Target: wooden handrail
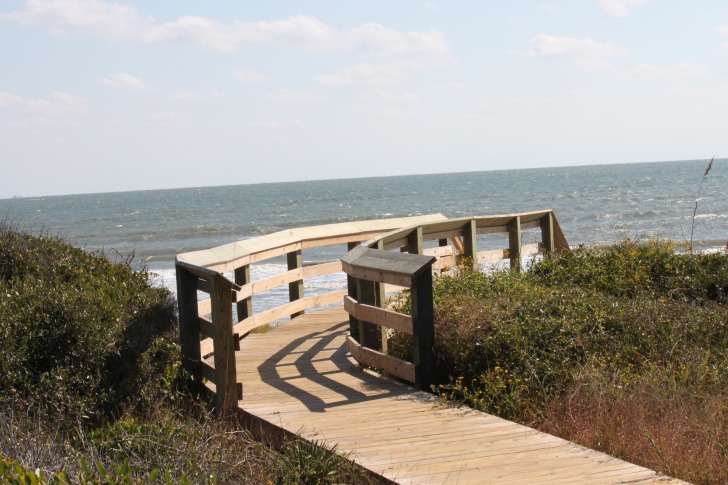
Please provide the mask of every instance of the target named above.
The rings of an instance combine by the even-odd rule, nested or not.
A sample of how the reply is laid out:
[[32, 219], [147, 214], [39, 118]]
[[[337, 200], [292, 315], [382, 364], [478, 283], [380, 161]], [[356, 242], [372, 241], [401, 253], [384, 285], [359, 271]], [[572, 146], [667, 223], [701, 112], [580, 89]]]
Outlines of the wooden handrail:
[[[396, 250], [431, 257], [430, 269], [445, 269], [468, 261], [474, 267], [480, 263], [509, 258], [512, 269], [519, 270], [521, 258], [531, 254], [568, 251], [568, 246], [556, 219], [550, 210], [536, 212], [450, 219], [440, 214], [378, 220], [360, 221], [292, 229], [207, 249], [179, 254], [176, 259], [180, 333], [184, 366], [192, 374], [209, 378], [213, 375], [221, 411], [235, 407], [242, 394], [240, 384], [235, 382], [234, 355], [238, 340], [254, 329], [286, 317], [294, 317], [310, 309], [341, 302], [348, 292], [348, 306], [364, 323], [351, 335], [359, 335], [366, 344], [373, 338], [381, 344], [352, 350], [352, 355], [368, 355], [379, 362], [394, 362], [386, 354], [386, 341], [378, 324], [407, 333], [404, 316], [393, 316], [371, 304], [384, 301], [384, 284], [407, 287], [418, 281], [392, 271], [377, 273], [361, 268], [352, 270], [347, 291], [336, 291], [314, 296], [304, 296], [303, 286], [305, 279], [339, 273], [345, 264], [337, 261], [306, 266], [302, 264], [302, 250], [345, 243], [349, 251], [364, 241], [366, 247], [381, 250]], [[253, 312], [255, 295], [288, 285], [290, 302], [258, 313]], [[285, 272], [252, 282], [250, 265], [285, 255], [288, 264]], [[510, 243], [506, 249], [478, 251], [477, 236], [495, 233], [508, 233]], [[542, 243], [522, 245], [521, 235], [523, 230], [541, 228]], [[417, 365], [399, 362], [392, 365], [422, 384], [423, 380], [415, 371]], [[198, 291], [209, 294], [210, 298], [198, 300]], [[438, 240], [438, 247], [425, 246], [425, 242]], [[224, 272], [234, 272], [234, 282], [225, 277]], [[359, 298], [354, 298], [351, 288], [357, 288]]]
[[[435, 375], [434, 340], [434, 319], [432, 293], [432, 266], [437, 258], [415, 254], [391, 252], [360, 246], [355, 248], [342, 258], [342, 267], [351, 280], [344, 304], [350, 315], [350, 334], [347, 340], [348, 350], [356, 360], [365, 365], [381, 369], [390, 374], [411, 382], [416, 386], [427, 390], [434, 381]], [[392, 284], [409, 289], [412, 306], [412, 315], [408, 316], [385, 309], [381, 292], [376, 289], [376, 284]], [[412, 363], [387, 355], [386, 337], [387, 328], [412, 335]], [[421, 230], [417, 229], [411, 233], [421, 234]]]
[[[208, 379], [215, 384], [218, 409], [224, 413], [236, 408], [238, 399], [242, 399], [242, 388], [235, 378], [235, 351], [239, 346], [239, 339], [252, 330], [285, 317], [294, 317], [309, 309], [342, 302], [345, 292], [340, 290], [308, 297], [303, 294], [303, 283], [306, 279], [341, 272], [341, 263], [337, 261], [307, 266], [302, 265], [302, 250], [337, 244], [354, 245], [402, 226], [447, 219], [442, 214], [343, 223], [293, 229], [217, 247], [178, 255], [176, 261], [180, 332], [184, 366], [191, 374]], [[255, 314], [252, 303], [255, 295], [285, 285], [289, 286], [289, 303]], [[250, 277], [250, 264], [281, 256], [286, 256], [289, 269], [281, 274], [253, 282]], [[198, 291], [209, 294], [210, 298], [198, 301]], [[225, 277], [223, 272], [234, 272], [234, 282]], [[237, 311], [237, 319], [233, 318], [233, 304]]]

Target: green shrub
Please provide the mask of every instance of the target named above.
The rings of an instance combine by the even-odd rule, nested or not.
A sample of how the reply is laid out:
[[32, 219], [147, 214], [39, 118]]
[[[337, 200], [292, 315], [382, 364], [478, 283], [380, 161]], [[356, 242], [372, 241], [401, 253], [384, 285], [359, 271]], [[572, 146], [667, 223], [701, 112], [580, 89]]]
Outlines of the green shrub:
[[174, 302], [167, 290], [150, 286], [146, 270], [134, 270], [128, 262], [112, 262], [102, 254], [85, 252], [56, 238], [43, 235], [37, 237], [12, 231], [7, 223], [0, 223], [0, 339], [3, 343], [3, 351], [0, 355], [0, 394], [11, 395], [30, 406], [39, 406], [50, 415], [81, 418], [93, 421], [103, 420], [135, 398], [147, 376], [141, 370], [143, 355], [158, 336], [171, 329], [175, 321]]
[[[580, 248], [572, 253], [535, 263], [529, 271], [520, 273], [508, 271], [487, 274], [465, 270], [454, 276], [441, 276], [434, 279], [436, 354], [439, 376], [434, 390], [443, 398], [533, 426], [542, 426], [571, 440], [589, 435], [582, 443], [621, 456], [627, 448], [641, 451], [623, 457], [671, 473], [681, 470], [681, 476], [698, 483], [716, 483], [727, 478], [722, 451], [728, 436], [726, 421], [728, 378], [728, 253], [678, 254], [670, 241], [623, 241], [603, 249]], [[696, 466], [667, 448], [703, 457], [712, 466]], [[395, 336], [390, 349], [402, 352], [401, 336]], [[604, 422], [591, 422], [592, 416], [601, 416]], [[619, 411], [619, 422], [608, 420]], [[570, 420], [568, 427], [554, 418]], [[694, 446], [689, 449], [679, 444], [687, 441]], [[588, 429], [598, 429], [600, 433], [588, 435]], [[689, 434], [684, 423], [690, 415]], [[629, 426], [642, 431], [630, 434]], [[714, 409], [704, 414], [700, 409]]]

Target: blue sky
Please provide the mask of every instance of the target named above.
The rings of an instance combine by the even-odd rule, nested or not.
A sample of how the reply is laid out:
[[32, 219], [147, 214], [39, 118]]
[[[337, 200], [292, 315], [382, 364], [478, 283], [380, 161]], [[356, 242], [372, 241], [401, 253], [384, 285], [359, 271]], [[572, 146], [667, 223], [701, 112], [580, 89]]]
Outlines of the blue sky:
[[199, 2], [172, 0], [145, 2], [88, 0], [0, 1], [0, 197], [117, 191], [316, 179], [724, 157], [728, 155], [728, 3], [716, 1], [627, 0], [517, 1], [353, 1]]

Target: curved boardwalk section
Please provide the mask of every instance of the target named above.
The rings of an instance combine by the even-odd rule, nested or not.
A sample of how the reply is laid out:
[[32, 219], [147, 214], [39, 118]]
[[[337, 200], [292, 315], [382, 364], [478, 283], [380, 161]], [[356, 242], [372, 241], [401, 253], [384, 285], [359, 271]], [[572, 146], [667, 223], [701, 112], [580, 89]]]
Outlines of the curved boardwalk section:
[[[385, 482], [414, 484], [655, 483], [683, 483], [629, 463], [485, 413], [441, 405], [435, 395], [412, 388], [407, 382], [426, 389], [433, 373], [432, 271], [505, 259], [513, 271], [519, 271], [525, 256], [570, 250], [551, 210], [529, 213], [450, 219], [438, 214], [408, 218], [355, 222], [290, 230], [216, 248], [178, 255], [176, 264], [183, 364], [189, 372], [205, 378], [216, 393], [219, 412], [241, 412], [253, 433], [274, 443], [293, 435], [332, 446]], [[343, 271], [347, 273], [347, 289], [309, 296], [304, 295], [304, 280]], [[393, 331], [413, 335], [412, 363], [387, 354], [387, 340]], [[304, 267], [302, 252], [311, 247], [341, 245], [342, 259]], [[288, 287], [289, 302], [254, 314], [254, 296], [281, 286]], [[251, 281], [250, 266], [274, 258], [284, 258], [288, 270], [261, 280]], [[412, 315], [397, 314], [387, 308], [387, 291], [410, 288]], [[362, 363], [400, 377], [402, 383], [361, 368]], [[261, 333], [252, 331], [290, 316], [290, 321]], [[496, 236], [508, 247], [496, 250], [487, 239]]]
[[307, 314], [264, 334], [252, 334], [244, 340], [236, 356], [237, 378], [243, 385], [244, 398], [239, 405], [267, 432], [276, 427], [310, 440], [325, 441], [364, 467], [388, 480], [405, 484], [484, 484], [591, 483], [595, 484], [624, 483], [656, 484], [681, 483], [658, 475], [652, 471], [485, 413], [440, 405], [436, 396], [360, 369], [347, 353], [345, 342], [349, 327], [348, 314], [339, 308]]

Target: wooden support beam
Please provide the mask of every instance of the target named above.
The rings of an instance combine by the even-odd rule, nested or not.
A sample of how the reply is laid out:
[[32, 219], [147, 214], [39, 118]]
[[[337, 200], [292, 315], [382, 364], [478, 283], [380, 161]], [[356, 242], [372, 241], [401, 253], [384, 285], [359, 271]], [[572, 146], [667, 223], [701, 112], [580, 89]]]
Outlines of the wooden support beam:
[[216, 330], [213, 340], [214, 350], [214, 365], [216, 373], [216, 387], [217, 411], [223, 415], [236, 411], [238, 404], [238, 387], [236, 381], [235, 352], [235, 346], [233, 330], [232, 305], [232, 284], [220, 274], [212, 280], [212, 323]]
[[429, 391], [430, 387], [435, 381], [435, 353], [434, 316], [432, 286], [433, 282], [432, 273], [428, 265], [428, 269], [417, 275], [411, 290], [411, 297], [413, 328], [413, 362], [416, 368], [415, 385], [421, 389]]
[[[375, 282], [375, 305], [380, 308], [383, 308], [386, 300], [386, 294], [385, 284], [382, 282]], [[386, 326], [378, 326], [379, 336], [378, 340], [379, 344], [379, 348], [383, 354], [388, 354], [388, 339], [389, 331]], [[381, 239], [376, 242], [375, 249], [384, 250], [384, 241]]]
[[347, 340], [347, 349], [354, 359], [363, 364], [373, 368], [382, 370], [386, 373], [414, 383], [416, 378], [416, 367], [411, 363], [373, 350], [361, 345], [348, 335]]
[[512, 221], [508, 223], [509, 245], [509, 252], [510, 266], [511, 270], [517, 271], [521, 271], [521, 252], [522, 242], [521, 221], [519, 216], [515, 216]]
[[[359, 320], [359, 343], [362, 345], [374, 350], [381, 351], [381, 339], [382, 335], [377, 325]], [[367, 305], [376, 306], [376, 287], [374, 282], [360, 279], [357, 279], [357, 295], [356, 299], [359, 303]]]
[[357, 317], [358, 319], [396, 330], [396, 331], [410, 335], [413, 335], [413, 321], [411, 316], [373, 306], [360, 303], [350, 297], [344, 298], [344, 307], [348, 313]]
[[423, 255], [423, 234], [422, 227], [418, 226], [408, 235], [407, 240], [408, 242], [407, 247], [407, 251], [411, 254], [416, 254]]
[[550, 212], [541, 218], [540, 222], [542, 237], [543, 249], [545, 257], [549, 257], [553, 252], [555, 248], [554, 235], [553, 218], [553, 214]]
[[[289, 301], [292, 302], [302, 298], [304, 294], [303, 279], [289, 283]], [[301, 249], [287, 253], [288, 270], [303, 268]], [[292, 319], [304, 313], [303, 311], [291, 315], [291, 319]]]
[[463, 258], [467, 259], [474, 269], [477, 269], [477, 234], [476, 221], [472, 219], [465, 224], [462, 229], [463, 239], [463, 253], [462, 251]]
[[200, 342], [200, 329], [197, 299], [198, 276], [186, 270], [182, 265], [176, 264], [176, 276], [180, 339], [183, 366], [191, 375], [199, 376], [199, 366], [201, 361]]
[[[236, 303], [237, 315], [237, 320], [240, 321], [253, 315], [252, 304], [252, 295]], [[235, 283], [242, 287], [243, 286], [251, 282], [250, 269], [250, 265], [245, 265], [235, 269], [234, 273]]]
[[[361, 344], [360, 338], [359, 321], [355, 317], [350, 314], [349, 319], [349, 335]], [[357, 290], [356, 279], [347, 273], [347, 293], [350, 298], [357, 299]], [[351, 251], [358, 246], [358, 242], [349, 242], [347, 245], [347, 252]]]

